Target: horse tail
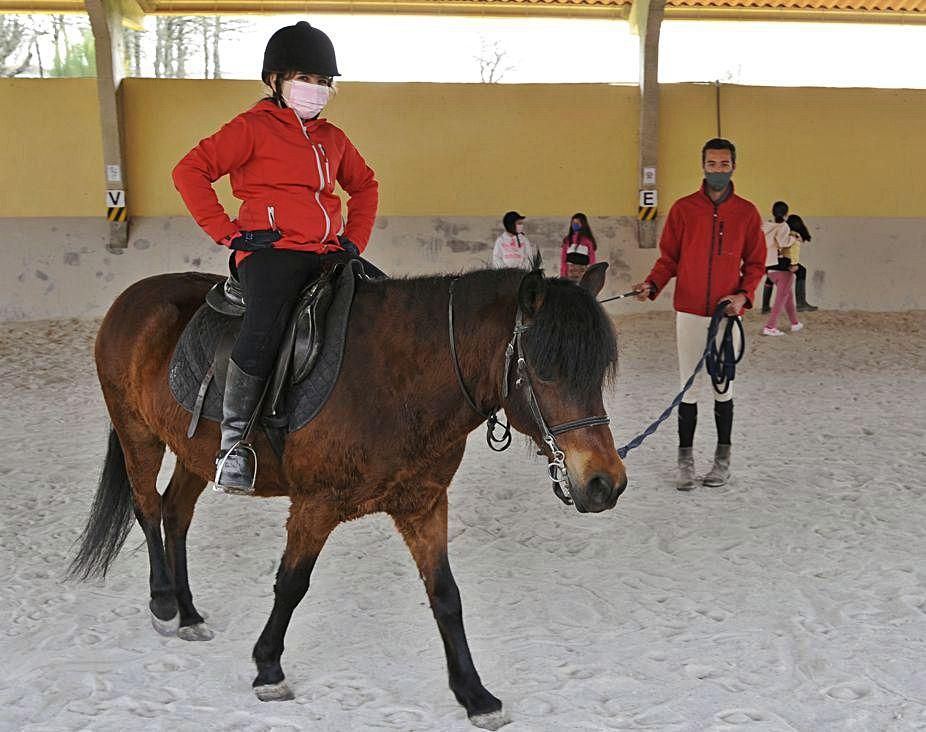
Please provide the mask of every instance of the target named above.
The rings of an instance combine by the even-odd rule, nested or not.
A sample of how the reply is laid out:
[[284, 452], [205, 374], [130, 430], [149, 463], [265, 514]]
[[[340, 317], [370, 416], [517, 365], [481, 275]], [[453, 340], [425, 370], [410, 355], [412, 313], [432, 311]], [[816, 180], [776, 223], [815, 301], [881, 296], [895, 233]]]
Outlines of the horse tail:
[[134, 504], [122, 446], [116, 431], [111, 426], [109, 437], [108, 448], [99, 483], [86, 526], [80, 538], [80, 548], [71, 563], [67, 575], [69, 579], [85, 580], [96, 576], [103, 577], [124, 543], [131, 527], [134, 514]]

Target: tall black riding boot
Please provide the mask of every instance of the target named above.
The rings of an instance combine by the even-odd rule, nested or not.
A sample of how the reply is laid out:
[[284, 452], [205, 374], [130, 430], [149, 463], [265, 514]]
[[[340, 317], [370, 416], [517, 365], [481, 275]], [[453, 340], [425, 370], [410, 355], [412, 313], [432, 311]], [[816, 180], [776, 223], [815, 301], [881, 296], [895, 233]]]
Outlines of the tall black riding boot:
[[252, 376], [241, 370], [233, 360], [229, 359], [223, 402], [223, 417], [221, 425], [221, 445], [216, 461], [215, 489], [227, 493], [252, 494], [256, 473], [256, 454], [250, 444], [243, 442], [248, 424], [254, 412], [259, 406], [264, 391], [265, 379]]
[[810, 312], [817, 311], [818, 308], [807, 303], [806, 298], [806, 279], [798, 279], [795, 284], [795, 289], [796, 309], [800, 312]]
[[767, 277], [765, 281], [762, 298], [762, 308], [761, 312], [764, 314], [770, 314], [772, 293], [773, 293], [774, 283]]

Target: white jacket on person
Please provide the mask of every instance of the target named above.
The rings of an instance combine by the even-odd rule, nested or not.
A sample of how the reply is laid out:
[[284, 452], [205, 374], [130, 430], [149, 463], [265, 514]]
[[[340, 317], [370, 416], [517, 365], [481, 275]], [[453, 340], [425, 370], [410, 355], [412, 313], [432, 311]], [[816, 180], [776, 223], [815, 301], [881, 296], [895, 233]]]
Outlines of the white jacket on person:
[[511, 234], [505, 231], [496, 239], [493, 252], [493, 268], [518, 268], [530, 270], [536, 250], [524, 234]]
[[765, 266], [769, 267], [778, 265], [779, 249], [787, 248], [790, 244], [790, 236], [791, 232], [790, 228], [786, 222], [780, 222], [768, 221], [762, 223], [762, 229], [766, 239], [767, 251]]

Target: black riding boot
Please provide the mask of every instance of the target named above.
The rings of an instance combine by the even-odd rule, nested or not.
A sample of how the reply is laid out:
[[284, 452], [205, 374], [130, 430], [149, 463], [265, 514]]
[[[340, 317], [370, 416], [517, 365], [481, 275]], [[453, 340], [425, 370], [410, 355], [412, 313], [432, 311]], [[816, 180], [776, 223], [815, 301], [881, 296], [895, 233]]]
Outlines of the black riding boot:
[[771, 301], [774, 285], [772, 281], [768, 278], [766, 278], [762, 298], [762, 308], [761, 312], [764, 314], [770, 313], [771, 305]]
[[806, 279], [798, 279], [795, 284], [795, 289], [796, 309], [800, 312], [810, 312], [817, 311], [818, 308], [807, 303], [806, 298]]
[[263, 395], [265, 379], [252, 376], [241, 370], [233, 360], [229, 358], [223, 402], [223, 417], [221, 425], [221, 445], [216, 461], [215, 489], [229, 493], [247, 494], [252, 493], [256, 474], [256, 454], [251, 446], [243, 442], [245, 430]]

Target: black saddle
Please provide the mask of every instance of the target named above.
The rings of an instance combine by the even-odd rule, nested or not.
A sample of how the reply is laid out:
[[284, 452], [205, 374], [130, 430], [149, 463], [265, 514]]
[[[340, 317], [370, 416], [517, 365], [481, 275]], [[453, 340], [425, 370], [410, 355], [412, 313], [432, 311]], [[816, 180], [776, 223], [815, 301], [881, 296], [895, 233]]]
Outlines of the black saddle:
[[[302, 290], [293, 312], [262, 402], [256, 424], [262, 427], [277, 455], [281, 457], [285, 435], [306, 426], [321, 410], [338, 378], [345, 344], [350, 311], [358, 281], [383, 278], [381, 272], [362, 260], [353, 259], [330, 270]], [[246, 306], [238, 281], [230, 276], [207, 292], [206, 301], [193, 316], [181, 335], [170, 363], [168, 377], [172, 396], [192, 415], [187, 437], [194, 435], [201, 417], [221, 423], [226, 370], [229, 357], [238, 333]]]

